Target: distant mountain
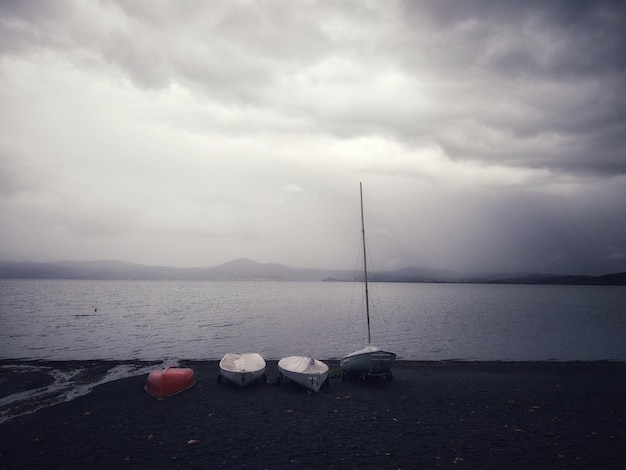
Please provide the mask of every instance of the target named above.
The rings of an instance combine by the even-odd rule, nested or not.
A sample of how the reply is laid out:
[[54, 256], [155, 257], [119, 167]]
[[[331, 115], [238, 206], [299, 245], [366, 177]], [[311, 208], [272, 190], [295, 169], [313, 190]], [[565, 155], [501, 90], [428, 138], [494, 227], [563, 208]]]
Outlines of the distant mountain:
[[18, 262], [0, 261], [0, 278], [49, 279], [92, 279], [105, 280], [128, 279], [144, 279], [148, 280], [169, 279], [174, 278], [176, 268], [149, 266], [117, 261], [62, 261], [50, 263]]
[[466, 279], [469, 277], [447, 270], [437, 270], [422, 268], [406, 268], [398, 270], [393, 270], [381, 272], [374, 272], [368, 276], [372, 281], [381, 282], [456, 282], [462, 279]]
[[95, 261], [62, 261], [51, 263], [22, 262], [0, 261], [0, 278], [45, 279], [82, 279], [105, 280], [198, 280], [217, 281], [238, 280], [301, 281], [318, 281], [333, 276], [340, 276], [345, 278], [349, 275], [344, 271], [294, 268], [280, 264], [268, 263], [264, 264], [242, 258], [215, 267], [197, 268], [179, 268], [163, 266], [149, 266], [125, 262], [105, 260]]
[[601, 276], [575, 275], [525, 275], [517, 277], [504, 277], [500, 279], [484, 281], [488, 283], [509, 284], [532, 284], [555, 285], [611, 285], [622, 286], [626, 285], [626, 273], [615, 273]]
[[246, 258], [241, 258], [210, 268], [193, 268], [195, 272], [201, 279], [208, 280], [261, 280], [284, 281], [319, 281], [330, 276], [340, 275], [345, 276], [346, 271], [315, 269], [295, 268], [280, 264], [272, 263], [258, 263]]
[[[0, 261], [0, 278], [9, 279], [69, 279], [122, 280], [241, 281], [329, 281], [341, 282], [362, 280], [362, 275], [353, 271], [295, 268], [280, 264], [270, 263], [258, 263], [246, 258], [241, 258], [214, 267], [196, 268], [179, 268], [163, 266], [149, 266], [125, 262], [105, 260], [95, 261], [62, 261], [50, 263]], [[406, 268], [406, 269], [372, 272], [368, 278], [374, 282], [443, 283], [537, 284], [602, 285], [626, 285], [626, 273], [618, 273], [601, 276], [567, 276], [548, 274], [521, 274], [501, 273], [486, 275], [462, 274], [444, 270], [433, 270], [421, 268]]]

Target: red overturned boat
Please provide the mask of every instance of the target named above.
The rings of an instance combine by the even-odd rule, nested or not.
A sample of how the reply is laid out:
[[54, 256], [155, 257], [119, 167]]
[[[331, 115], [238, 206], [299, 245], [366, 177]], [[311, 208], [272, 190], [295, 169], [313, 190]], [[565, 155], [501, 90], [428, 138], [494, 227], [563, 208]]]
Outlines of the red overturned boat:
[[185, 368], [169, 367], [165, 369], [150, 371], [145, 388], [145, 391], [159, 399], [167, 397], [186, 390], [192, 387], [196, 382], [194, 371], [190, 368]]

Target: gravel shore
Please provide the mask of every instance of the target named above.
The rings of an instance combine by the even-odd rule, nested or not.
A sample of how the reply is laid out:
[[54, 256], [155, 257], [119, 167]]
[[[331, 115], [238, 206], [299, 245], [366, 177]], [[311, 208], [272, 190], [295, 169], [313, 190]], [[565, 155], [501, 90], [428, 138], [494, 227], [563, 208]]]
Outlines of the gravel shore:
[[[328, 361], [333, 379], [315, 395], [294, 384], [277, 386], [274, 382], [277, 372], [276, 361], [267, 361], [268, 383], [254, 383], [242, 391], [230, 383], [217, 384], [218, 361], [181, 361], [182, 366], [194, 368], [198, 383], [189, 390], [161, 401], [144, 392], [147, 373], [103, 383], [84, 395], [0, 423], [0, 469], [62, 468], [67, 469], [136, 468], [140, 469], [277, 468], [402, 469], [427, 468], [622, 468], [626, 459], [626, 362], [397, 362], [393, 383], [380, 379], [341, 382], [336, 361]], [[27, 362], [0, 360], [0, 400], [43, 387], [55, 380], [49, 371], [80, 370], [67, 381], [71, 384], [97, 383], [115, 366], [135, 367], [136, 371], [158, 366], [145, 363], [101, 361]], [[12, 413], [10, 404], [1, 412]], [[36, 364], [39, 368], [19, 368]]]

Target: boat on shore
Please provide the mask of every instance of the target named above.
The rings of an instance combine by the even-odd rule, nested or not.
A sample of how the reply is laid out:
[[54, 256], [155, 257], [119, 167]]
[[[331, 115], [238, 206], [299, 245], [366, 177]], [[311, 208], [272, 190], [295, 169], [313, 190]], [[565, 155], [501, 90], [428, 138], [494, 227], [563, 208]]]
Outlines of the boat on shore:
[[393, 381], [392, 368], [396, 359], [396, 354], [382, 349], [371, 344], [370, 308], [368, 282], [367, 257], [364, 217], [362, 184], [360, 182], [360, 198], [362, 237], [363, 255], [363, 277], [365, 292], [365, 311], [367, 323], [367, 345], [363, 348], [346, 355], [340, 358], [340, 365], [342, 372], [341, 376], [342, 380], [352, 377], [359, 377], [365, 380], [368, 376], [380, 377], [384, 377], [389, 381]]
[[359, 377], [364, 379], [370, 376], [377, 377], [375, 376], [384, 377], [389, 381], [393, 381], [393, 375], [391, 370], [395, 363], [396, 354], [391, 352], [385, 351], [378, 347], [369, 344], [364, 348], [346, 355], [340, 359], [340, 366], [342, 370], [342, 380], [352, 377]]
[[218, 375], [218, 383], [220, 383], [225, 379], [241, 387], [242, 389], [251, 383], [257, 380], [261, 380], [267, 383], [267, 378], [265, 373], [266, 363], [262, 356], [257, 353], [246, 353], [242, 354], [226, 353], [219, 363], [220, 372]]
[[304, 387], [311, 392], [318, 392], [322, 385], [330, 383], [328, 377], [329, 369], [328, 365], [321, 361], [305, 356], [289, 356], [279, 360], [278, 365], [279, 374], [277, 380], [277, 384], [281, 384], [286, 379], [296, 383]]
[[188, 368], [169, 367], [161, 370], [154, 370], [149, 373], [145, 387], [146, 392], [155, 397], [161, 399], [179, 393], [188, 389], [195, 385], [196, 381], [195, 375], [192, 369]]

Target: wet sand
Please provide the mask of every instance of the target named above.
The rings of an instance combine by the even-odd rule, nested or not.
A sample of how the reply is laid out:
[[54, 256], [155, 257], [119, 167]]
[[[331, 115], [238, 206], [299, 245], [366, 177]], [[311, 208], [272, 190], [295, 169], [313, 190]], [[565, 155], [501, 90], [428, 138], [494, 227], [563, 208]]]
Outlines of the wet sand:
[[[232, 383], [217, 383], [218, 361], [181, 361], [181, 365], [193, 368], [199, 381], [192, 389], [160, 401], [143, 391], [147, 373], [98, 385], [86, 395], [0, 423], [0, 469], [65, 468], [209, 469], [214, 468], [335, 468], [356, 469], [475, 468], [622, 468], [626, 459], [626, 362], [515, 362], [399, 362], [394, 370], [394, 380], [340, 381], [337, 361], [327, 361], [334, 376], [318, 394], [311, 394], [296, 385], [275, 385], [276, 361], [267, 361], [268, 384], [256, 383], [242, 391]], [[0, 398], [43, 386], [52, 380], [44, 370], [21, 373], [4, 366], [0, 376]], [[118, 362], [92, 361], [88, 362], [41, 363], [59, 369], [81, 369], [71, 381], [96, 382]], [[17, 361], [0, 361], [0, 365], [17, 365]]]

